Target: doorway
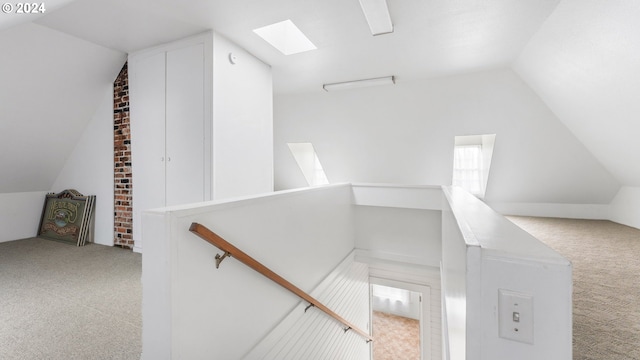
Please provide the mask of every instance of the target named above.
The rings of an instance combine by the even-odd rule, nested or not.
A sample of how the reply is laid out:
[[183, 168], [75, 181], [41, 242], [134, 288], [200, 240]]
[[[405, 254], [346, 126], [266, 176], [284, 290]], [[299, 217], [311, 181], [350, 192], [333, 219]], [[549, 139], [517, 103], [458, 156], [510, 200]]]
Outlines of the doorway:
[[374, 340], [372, 355], [373, 360], [401, 359], [412, 360], [430, 360], [429, 339], [429, 298], [430, 294], [429, 287], [392, 280], [371, 277], [370, 281], [371, 313], [371, 321]]

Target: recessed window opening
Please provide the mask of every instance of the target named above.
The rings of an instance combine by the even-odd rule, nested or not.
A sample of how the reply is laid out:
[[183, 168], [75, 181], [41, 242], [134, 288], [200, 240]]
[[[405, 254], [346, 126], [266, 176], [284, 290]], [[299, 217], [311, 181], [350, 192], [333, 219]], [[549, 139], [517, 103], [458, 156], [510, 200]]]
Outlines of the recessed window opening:
[[309, 186], [313, 186], [329, 184], [328, 180], [319, 159], [313, 146], [311, 143], [288, 143], [289, 148], [304, 176]]
[[275, 48], [285, 55], [291, 55], [311, 50], [318, 49], [290, 19], [284, 21], [269, 25], [253, 30], [257, 35], [261, 37]]
[[455, 140], [453, 170], [452, 185], [462, 187], [477, 197], [482, 198], [485, 196], [493, 150], [495, 141], [495, 134], [490, 134], [486, 135], [456, 136]]

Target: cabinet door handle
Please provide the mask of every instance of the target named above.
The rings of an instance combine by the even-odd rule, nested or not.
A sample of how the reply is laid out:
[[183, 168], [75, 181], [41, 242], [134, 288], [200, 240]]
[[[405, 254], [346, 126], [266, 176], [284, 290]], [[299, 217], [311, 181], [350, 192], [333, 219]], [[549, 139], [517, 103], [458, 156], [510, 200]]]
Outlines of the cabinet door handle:
[[163, 157], [161, 157], [161, 162], [164, 162], [165, 158]]
[[167, 157], [167, 161], [170, 162], [171, 162], [171, 157]]

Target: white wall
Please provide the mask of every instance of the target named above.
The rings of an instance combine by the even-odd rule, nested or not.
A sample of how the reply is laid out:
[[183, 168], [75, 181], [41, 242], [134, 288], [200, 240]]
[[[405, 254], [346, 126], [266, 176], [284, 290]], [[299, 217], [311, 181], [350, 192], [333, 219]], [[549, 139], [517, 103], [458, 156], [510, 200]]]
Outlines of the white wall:
[[600, 160], [622, 185], [640, 187], [640, 166], [631, 165], [628, 160], [640, 152], [640, 142], [637, 137], [640, 132], [640, 104], [637, 100], [640, 95], [640, 73], [637, 63], [640, 52], [640, 45], [637, 40], [640, 32], [640, 9], [635, 1], [617, 0], [563, 0], [533, 36], [513, 64], [514, 69], [529, 84], [556, 115], [596, 157]]
[[[56, 179], [71, 158], [77, 157], [79, 142], [85, 144], [83, 159], [102, 162], [101, 154], [94, 160], [95, 149], [86, 146], [86, 129], [94, 125], [86, 125], [96, 119], [108, 88], [114, 81], [126, 58], [126, 54], [94, 44], [76, 37], [29, 22], [4, 29], [0, 34], [0, 45], [3, 55], [0, 59], [2, 112], [4, 120], [0, 125], [0, 166], [5, 170], [0, 178], [0, 196], [4, 210], [0, 217], [4, 230], [0, 240], [12, 240], [36, 235], [45, 195], [50, 190], [59, 191]], [[101, 165], [85, 164], [89, 173], [80, 175], [86, 182], [77, 183], [78, 190], [85, 192], [79, 185], [91, 184], [90, 193], [94, 187], [101, 189], [105, 179], [101, 173], [91, 174]], [[101, 207], [112, 199], [104, 199], [102, 190], [99, 191], [97, 203], [100, 219], [114, 215]], [[106, 128], [106, 136], [113, 136], [112, 120]], [[100, 243], [110, 243], [110, 235], [99, 239]], [[56, 1], [51, 8], [59, 6], [65, 1]], [[111, 181], [112, 175], [108, 175], [105, 181]]]
[[[273, 191], [273, 116], [272, 81], [271, 68], [238, 46], [214, 32], [213, 92], [213, 199], [221, 199]], [[235, 55], [235, 64], [230, 63], [229, 54]]]
[[636, 228], [640, 228], [640, 187], [622, 187], [610, 205], [610, 220], [626, 225], [631, 226]]
[[80, 138], [83, 131], [103, 100], [104, 89], [115, 80], [126, 58], [126, 54], [94, 44], [76, 37], [32, 23], [25, 23], [0, 31], [0, 46], [3, 54], [0, 58], [0, 93], [3, 120], [0, 124], [0, 167], [5, 170], [0, 178], [0, 193], [43, 191], [49, 190]]
[[379, 258], [429, 266], [438, 267], [441, 260], [441, 212], [436, 210], [426, 210], [371, 206], [355, 206], [356, 248], [367, 251], [370, 256]]
[[0, 194], [0, 226], [3, 230], [0, 234], [0, 242], [16, 240], [36, 236], [47, 192], [40, 191], [35, 192], [13, 193], [6, 193]]
[[[66, 189], [75, 189], [86, 195], [96, 195], [95, 230], [95, 242], [104, 245], [113, 245], [113, 93], [112, 84], [104, 85], [99, 106], [87, 124], [71, 153], [65, 160], [64, 164], [48, 192], [59, 192]], [[5, 212], [0, 217], [4, 231], [0, 241], [15, 240], [36, 235], [46, 194], [45, 190], [34, 192], [0, 194], [0, 198]]]
[[409, 82], [399, 77], [396, 85], [345, 91], [274, 96], [274, 146], [276, 190], [304, 186], [304, 181], [287, 147], [286, 142], [312, 142], [330, 182], [360, 182], [446, 185], [451, 184], [454, 139], [455, 135], [497, 134], [485, 200], [496, 202], [592, 204], [608, 204], [618, 189], [618, 183], [522, 80], [512, 70], [504, 69], [453, 77]]
[[96, 195], [95, 220], [95, 243], [112, 246], [113, 242], [114, 211], [113, 150], [113, 86], [104, 86], [102, 99], [99, 107], [86, 127], [80, 138], [52, 186], [51, 191], [56, 193], [66, 189], [74, 189], [85, 195]]
[[311, 291], [353, 250], [355, 234], [350, 185], [339, 185], [269, 195], [226, 203], [207, 203], [148, 212], [143, 215], [143, 239], [144, 243], [142, 280], [143, 288], [143, 358], [156, 360], [167, 359], [208, 359], [214, 354], [219, 359], [239, 359], [246, 353], [285, 317], [300, 302], [298, 298], [233, 258], [224, 260], [219, 270], [215, 268], [214, 256], [219, 250], [187, 230], [193, 221], [203, 224], [304, 291]]
[[421, 185], [379, 184], [352, 184], [353, 198], [354, 205], [373, 206], [392, 207], [409, 209], [438, 210], [442, 210], [442, 191], [440, 186]]

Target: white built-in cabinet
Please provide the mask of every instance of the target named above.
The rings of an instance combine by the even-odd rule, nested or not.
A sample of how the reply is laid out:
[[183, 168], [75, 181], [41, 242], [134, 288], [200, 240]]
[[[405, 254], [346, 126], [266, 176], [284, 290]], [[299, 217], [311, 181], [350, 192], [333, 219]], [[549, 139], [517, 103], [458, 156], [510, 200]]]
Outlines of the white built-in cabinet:
[[[129, 58], [133, 200], [133, 231], [135, 250], [141, 251], [142, 228], [141, 213], [150, 209], [222, 198], [226, 192], [234, 196], [273, 190], [272, 155], [271, 69], [246, 52], [245, 64], [231, 68], [234, 64], [227, 62], [228, 54], [214, 54], [214, 41], [220, 41], [219, 51], [244, 51], [213, 32], [207, 32], [199, 35], [131, 54]], [[235, 159], [235, 146], [257, 154], [251, 159]], [[254, 89], [265, 89], [247, 99], [242, 88]], [[214, 85], [224, 100], [216, 103], [213, 92]], [[216, 179], [218, 184], [236, 184], [234, 189], [216, 188]], [[252, 114], [239, 113], [236, 108], [244, 110], [247, 106], [254, 110]], [[237, 188], [240, 184], [245, 184], [247, 176], [253, 184]], [[260, 169], [253, 176], [247, 169]], [[213, 81], [217, 70], [220, 81]], [[214, 146], [214, 130], [216, 135], [218, 145]], [[221, 59], [214, 67], [214, 58]], [[214, 106], [218, 115], [214, 120]], [[238, 141], [227, 141], [231, 137]], [[256, 69], [261, 75], [255, 76]], [[243, 124], [241, 128], [233, 124]], [[254, 124], [248, 127], [246, 122]]]

